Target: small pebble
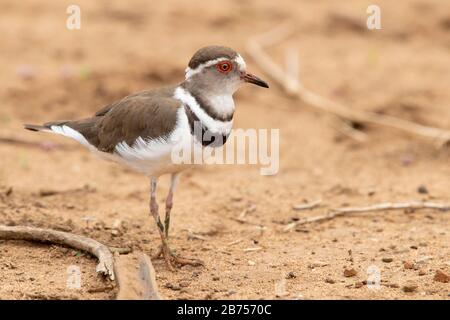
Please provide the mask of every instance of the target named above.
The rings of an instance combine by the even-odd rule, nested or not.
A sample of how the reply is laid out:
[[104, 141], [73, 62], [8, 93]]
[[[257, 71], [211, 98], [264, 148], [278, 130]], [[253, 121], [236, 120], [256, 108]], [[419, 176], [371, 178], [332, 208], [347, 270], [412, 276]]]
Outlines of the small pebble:
[[352, 269], [344, 269], [344, 276], [347, 277], [352, 277], [357, 275], [357, 271], [355, 269], [351, 268]]
[[405, 269], [414, 269], [414, 263], [413, 263], [409, 261], [405, 261], [403, 265]]
[[389, 263], [393, 261], [393, 258], [388, 257], [384, 257], [383, 259], [382, 257], [382, 261], [386, 263]]
[[402, 288], [403, 291], [406, 292], [415, 292], [417, 290], [418, 286], [413, 282], [409, 282], [405, 284]]
[[250, 266], [253, 266], [257, 264], [253, 261], [251, 260], [248, 261], [248, 262], [249, 267]]
[[425, 269], [420, 269], [418, 273], [419, 276], [427, 275], [425, 274], [427, 273]]
[[332, 284], [336, 283], [334, 282], [336, 281], [330, 278], [326, 278], [325, 281], [327, 283]]
[[433, 279], [438, 282], [446, 283], [450, 282], [450, 275], [447, 274], [441, 270], [436, 270], [436, 271], [435, 275]]
[[292, 272], [290, 272], [287, 274], [286, 279], [291, 279], [296, 278], [296, 277], [295, 273], [291, 271]]
[[428, 189], [425, 187], [427, 186], [421, 185], [417, 188], [417, 192], [421, 194], [428, 194]]
[[181, 287], [179, 285], [170, 283], [166, 283], [165, 286], [167, 288], [172, 290], [177, 291], [181, 290]]

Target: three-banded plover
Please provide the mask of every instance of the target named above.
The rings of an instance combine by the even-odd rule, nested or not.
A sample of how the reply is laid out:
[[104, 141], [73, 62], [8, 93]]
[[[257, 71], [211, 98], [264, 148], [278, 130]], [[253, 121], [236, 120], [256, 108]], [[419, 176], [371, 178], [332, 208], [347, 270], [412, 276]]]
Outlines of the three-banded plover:
[[[128, 96], [101, 109], [92, 117], [80, 120], [47, 122], [43, 125], [25, 125], [25, 129], [55, 133], [74, 139], [95, 153], [107, 159], [122, 163], [151, 177], [150, 211], [156, 222], [162, 243], [157, 256], [163, 256], [169, 268], [173, 271], [173, 266], [186, 264], [201, 265], [201, 261], [193, 259], [185, 259], [173, 254], [168, 245], [168, 235], [174, 191], [181, 171], [189, 166], [172, 162], [172, 149], [181, 143], [194, 144], [198, 149], [219, 147], [224, 144], [231, 131], [235, 108], [233, 95], [240, 85], [247, 82], [268, 88], [267, 83], [246, 71], [246, 65], [242, 57], [232, 49], [220, 46], [208, 46], [197, 51], [191, 59], [186, 70], [184, 82], [174, 86], [140, 92]], [[171, 174], [171, 183], [165, 204], [166, 216], [163, 224], [160, 218], [156, 196], [157, 178], [163, 174]], [[198, 125], [202, 130], [194, 130]]]

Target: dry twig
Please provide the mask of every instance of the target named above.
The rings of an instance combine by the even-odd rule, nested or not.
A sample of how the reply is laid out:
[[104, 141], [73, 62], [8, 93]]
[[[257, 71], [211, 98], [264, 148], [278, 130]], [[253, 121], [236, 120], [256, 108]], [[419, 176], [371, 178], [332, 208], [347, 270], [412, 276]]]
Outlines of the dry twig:
[[322, 200], [317, 200], [310, 203], [304, 204], [294, 205], [293, 208], [294, 210], [298, 211], [312, 209], [317, 207], [321, 204]]
[[252, 247], [248, 248], [244, 248], [243, 251], [246, 252], [252, 252], [259, 251], [263, 249], [262, 247]]
[[227, 246], [232, 246], [239, 243], [243, 241], [243, 239], [238, 239], [236, 240], [235, 240], [231, 242], [228, 243]]
[[113, 256], [107, 246], [104, 245], [92, 239], [86, 237], [65, 232], [31, 227], [19, 226], [4, 226], [0, 225], [0, 239], [9, 240], [23, 240], [55, 243], [64, 245], [88, 252], [97, 257], [99, 261], [96, 271], [107, 276], [112, 280], [114, 280], [114, 274], [113, 267], [114, 263]]
[[[362, 110], [352, 109], [346, 106], [319, 95], [305, 88], [298, 80], [298, 76], [293, 76], [295, 71], [284, 72], [282, 68], [277, 65], [263, 49], [280, 42], [288, 36], [292, 30], [288, 25], [284, 24], [264, 34], [249, 40], [247, 47], [248, 52], [263, 71], [282, 87], [288, 95], [300, 100], [311, 106], [352, 122], [356, 122], [372, 124], [384, 126], [396, 129], [416, 135], [433, 139], [440, 147], [450, 142], [450, 131], [422, 125], [395, 117]], [[362, 135], [355, 135], [353, 131], [343, 131], [357, 139], [364, 139]], [[294, 67], [292, 60], [293, 55], [290, 53], [288, 63]]]
[[348, 214], [357, 213], [361, 213], [377, 211], [383, 211], [405, 209], [417, 210], [420, 209], [430, 209], [442, 211], [450, 211], [450, 204], [445, 204], [430, 202], [413, 201], [411, 202], [392, 203], [390, 202], [386, 203], [382, 203], [373, 205], [361, 207], [349, 207], [333, 209], [326, 213], [326, 214], [313, 217], [306, 218], [302, 220], [290, 223], [283, 228], [283, 231], [289, 231], [296, 227], [296, 226], [303, 225], [315, 222], [321, 222], [333, 219], [337, 217], [342, 216]]

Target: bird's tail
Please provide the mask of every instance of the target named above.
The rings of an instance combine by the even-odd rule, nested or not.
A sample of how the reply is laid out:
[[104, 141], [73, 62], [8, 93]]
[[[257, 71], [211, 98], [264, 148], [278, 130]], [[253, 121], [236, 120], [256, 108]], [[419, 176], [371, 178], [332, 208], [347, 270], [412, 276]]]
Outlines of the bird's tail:
[[47, 132], [62, 135], [71, 138], [86, 146], [90, 146], [89, 140], [95, 140], [96, 136], [95, 125], [97, 118], [88, 118], [88, 119], [73, 121], [54, 121], [45, 123], [42, 125], [24, 124], [24, 128], [33, 131]]
[[35, 131], [43, 131], [48, 130], [50, 129], [42, 125], [25, 124], [24, 123], [24, 128], [28, 130]]
[[39, 131], [52, 132], [54, 131], [50, 128], [53, 126], [61, 126], [67, 123], [67, 121], [57, 121], [53, 122], [49, 122], [42, 125], [26, 124], [24, 124], [24, 128], [28, 130], [35, 131]]

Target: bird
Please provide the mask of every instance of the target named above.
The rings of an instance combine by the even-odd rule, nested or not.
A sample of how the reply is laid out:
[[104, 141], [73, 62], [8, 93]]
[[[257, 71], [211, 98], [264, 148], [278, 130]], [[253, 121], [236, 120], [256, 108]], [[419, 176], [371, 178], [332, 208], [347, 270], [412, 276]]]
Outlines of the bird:
[[[72, 138], [102, 158], [125, 165], [147, 176], [150, 180], [150, 192], [149, 211], [155, 222], [162, 242], [154, 258], [163, 258], [169, 270], [174, 271], [178, 267], [185, 265], [200, 266], [205, 264], [199, 259], [182, 258], [169, 247], [169, 227], [174, 194], [181, 172], [189, 168], [189, 164], [173, 162], [173, 151], [176, 146], [194, 145], [194, 153], [207, 148], [217, 148], [225, 144], [232, 130], [235, 107], [233, 95], [242, 84], [248, 83], [266, 88], [270, 88], [266, 82], [252, 74], [247, 72], [246, 63], [240, 54], [228, 47], [213, 45], [201, 48], [194, 53], [186, 68], [184, 81], [175, 85], [141, 91], [127, 96], [102, 108], [91, 117], [78, 120], [52, 121], [42, 125], [24, 124], [25, 129], [52, 133]], [[156, 195], [159, 176], [170, 174], [170, 186], [165, 202], [165, 215], [163, 223], [160, 215]]]

